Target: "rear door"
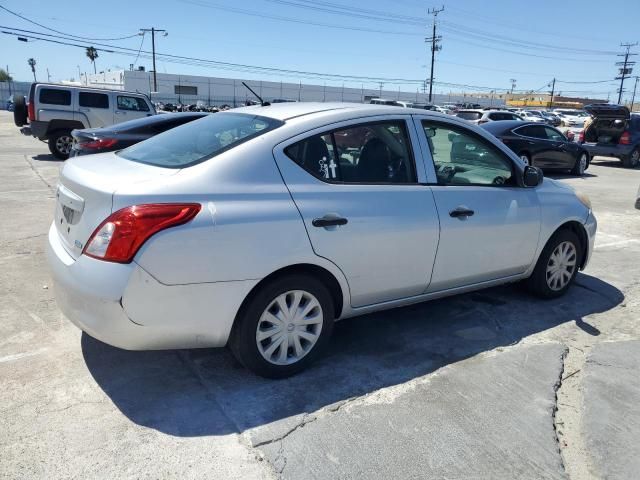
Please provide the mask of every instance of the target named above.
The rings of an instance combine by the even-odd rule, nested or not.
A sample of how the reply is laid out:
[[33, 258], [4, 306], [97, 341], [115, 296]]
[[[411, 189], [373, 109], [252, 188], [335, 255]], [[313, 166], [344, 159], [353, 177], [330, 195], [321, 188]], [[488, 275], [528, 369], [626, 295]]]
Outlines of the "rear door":
[[114, 123], [119, 123], [130, 120], [152, 115], [153, 113], [145, 99], [139, 96], [135, 96], [123, 93], [117, 93], [114, 95], [116, 99], [114, 115]]
[[80, 115], [86, 119], [86, 124], [91, 128], [100, 128], [114, 124], [114, 116], [109, 92], [93, 92], [80, 90], [78, 93], [78, 111]]
[[387, 115], [339, 123], [297, 136], [274, 148], [275, 159], [303, 220], [315, 253], [330, 260], [340, 268], [348, 280], [352, 307], [358, 307], [422, 294], [429, 284], [439, 236], [439, 223], [432, 193], [424, 183], [425, 177], [423, 164], [416, 170], [415, 153], [419, 151], [415, 130], [408, 115]]

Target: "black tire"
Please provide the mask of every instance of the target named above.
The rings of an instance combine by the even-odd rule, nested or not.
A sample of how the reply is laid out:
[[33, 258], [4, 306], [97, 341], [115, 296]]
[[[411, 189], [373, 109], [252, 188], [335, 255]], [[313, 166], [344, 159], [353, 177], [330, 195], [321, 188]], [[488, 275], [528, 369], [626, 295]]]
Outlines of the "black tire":
[[623, 166], [626, 168], [637, 168], [640, 163], [640, 147], [639, 149], [638, 147], [633, 150], [629, 156], [622, 159]]
[[[549, 240], [541, 253], [531, 276], [525, 282], [526, 285], [530, 292], [542, 298], [548, 299], [555, 298], [564, 295], [575, 279], [577, 274], [582, 256], [582, 247], [580, 241], [575, 233], [567, 229], [563, 229], [556, 232]], [[573, 270], [569, 279], [565, 285], [557, 289], [552, 288], [549, 284], [547, 271], [547, 267], [550, 265], [553, 252], [564, 242], [568, 242], [572, 244], [575, 250], [575, 262]]]
[[48, 139], [48, 144], [50, 152], [57, 158], [62, 160], [66, 160], [69, 156], [71, 151], [72, 142], [72, 138], [70, 130], [59, 130], [50, 135]]
[[572, 175], [579, 176], [583, 176], [588, 167], [590, 162], [588, 153], [584, 152], [581, 152], [577, 159], [573, 168], [571, 171]]
[[16, 95], [14, 101], [14, 109], [13, 114], [14, 118], [14, 122], [16, 126], [21, 127], [27, 124], [28, 120], [28, 111], [24, 96], [20, 95]]
[[[311, 276], [300, 274], [293, 274], [278, 278], [265, 285], [250, 298], [242, 308], [237, 317], [230, 337], [228, 345], [237, 360], [248, 369], [258, 375], [272, 379], [289, 377], [307, 368], [322, 352], [326, 348], [332, 332], [334, 321], [334, 303], [330, 292], [322, 282]], [[260, 319], [265, 311], [279, 295], [284, 294], [293, 290], [301, 290], [310, 294], [315, 297], [320, 305], [322, 318], [318, 340], [311, 346], [309, 351], [294, 363], [283, 365], [277, 365], [267, 360], [259, 351], [256, 336], [259, 326]], [[293, 346], [290, 345], [286, 354], [289, 359], [289, 349], [293, 353]], [[277, 346], [275, 353], [281, 348]]]

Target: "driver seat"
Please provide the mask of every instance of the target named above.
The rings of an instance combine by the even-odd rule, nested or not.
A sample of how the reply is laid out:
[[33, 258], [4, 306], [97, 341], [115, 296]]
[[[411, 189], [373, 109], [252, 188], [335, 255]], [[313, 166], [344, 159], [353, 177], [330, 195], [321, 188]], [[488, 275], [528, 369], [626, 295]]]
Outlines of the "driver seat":
[[389, 168], [391, 161], [391, 152], [386, 143], [377, 137], [373, 137], [367, 141], [362, 150], [359, 159], [357, 172], [358, 181], [376, 183], [389, 181]]

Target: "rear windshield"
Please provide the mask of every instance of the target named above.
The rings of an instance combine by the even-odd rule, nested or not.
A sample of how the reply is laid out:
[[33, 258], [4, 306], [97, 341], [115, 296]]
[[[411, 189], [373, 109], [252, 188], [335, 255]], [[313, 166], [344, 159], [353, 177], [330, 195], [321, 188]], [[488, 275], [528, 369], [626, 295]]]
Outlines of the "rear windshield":
[[482, 114], [483, 113], [477, 112], [458, 112], [457, 116], [460, 118], [467, 120], [477, 120], [481, 118]]
[[199, 120], [188, 123], [165, 132], [118, 152], [119, 156], [132, 161], [168, 168], [184, 168], [204, 161], [282, 125], [281, 121], [269, 118], [247, 114], [231, 113], [216, 113]]

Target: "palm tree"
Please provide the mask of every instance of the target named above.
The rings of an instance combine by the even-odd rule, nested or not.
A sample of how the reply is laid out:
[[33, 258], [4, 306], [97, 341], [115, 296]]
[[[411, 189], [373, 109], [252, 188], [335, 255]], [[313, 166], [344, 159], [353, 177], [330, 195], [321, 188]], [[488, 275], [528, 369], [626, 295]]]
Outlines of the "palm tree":
[[28, 64], [31, 68], [34, 78], [34, 82], [38, 80], [36, 80], [36, 75], [35, 70], [36, 60], [33, 58], [29, 58], [28, 60]]
[[86, 48], [86, 56], [90, 59], [93, 64], [94, 68], [94, 75], [96, 72], [96, 68], [95, 59], [99, 57], [97, 49], [92, 46]]

